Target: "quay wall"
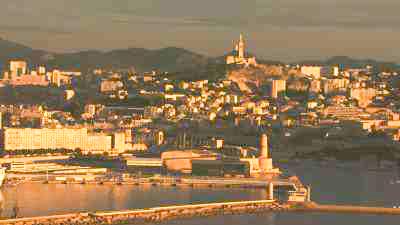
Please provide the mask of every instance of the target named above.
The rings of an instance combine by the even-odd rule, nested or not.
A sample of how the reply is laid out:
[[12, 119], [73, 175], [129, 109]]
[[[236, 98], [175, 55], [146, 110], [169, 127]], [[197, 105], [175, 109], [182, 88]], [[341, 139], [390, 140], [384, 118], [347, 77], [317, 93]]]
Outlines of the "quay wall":
[[230, 188], [268, 188], [269, 184], [273, 183], [276, 186], [296, 186], [296, 184], [287, 180], [277, 180], [279, 179], [271, 180], [245, 179], [234, 178], [230, 179], [224, 178], [223, 179], [219, 178], [180, 178], [169, 177], [151, 178], [138, 178], [121, 180], [115, 179], [84, 180], [77, 180], [72, 176], [58, 176], [64, 180], [57, 180], [56, 178], [47, 180], [45, 175], [42, 176], [33, 176], [31, 177], [27, 176], [23, 179], [16, 180], [10, 179], [6, 180], [6, 184], [23, 183], [36, 183], [61, 184], [100, 184], [135, 185], [141, 185], [164, 186], [175, 186], [198, 187], [214, 187], [219, 188], [223, 187]]

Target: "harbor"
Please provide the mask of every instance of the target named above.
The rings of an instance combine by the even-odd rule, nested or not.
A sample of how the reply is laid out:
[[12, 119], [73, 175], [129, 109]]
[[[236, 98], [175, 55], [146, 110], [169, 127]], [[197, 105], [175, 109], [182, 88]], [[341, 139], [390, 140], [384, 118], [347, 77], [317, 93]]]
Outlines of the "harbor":
[[[54, 184], [32, 183], [26, 182], [13, 187], [3, 186], [2, 209], [2, 215], [3, 219], [12, 218], [12, 209], [16, 204], [20, 209], [17, 218], [71, 214], [75, 215], [81, 212], [117, 212], [138, 209], [147, 209], [174, 205], [201, 204], [232, 202], [267, 200], [268, 196], [267, 188], [235, 188], [217, 187], [211, 188], [204, 186], [193, 188], [189, 186], [136, 185], [94, 184]], [[376, 224], [378, 218], [383, 218], [387, 221], [395, 220], [392, 214], [367, 214], [363, 216], [357, 211], [357, 207], [369, 207], [378, 206], [391, 212], [400, 200], [396, 196], [398, 185], [394, 179], [399, 176], [397, 171], [365, 171], [352, 164], [343, 164], [343, 168], [338, 168], [332, 163], [321, 165], [308, 161], [298, 165], [294, 164], [289, 166], [307, 182], [313, 183], [312, 200], [319, 203], [319, 206], [330, 205], [354, 205], [352, 212], [336, 211], [319, 208], [305, 211], [291, 209], [282, 211], [263, 210], [256, 214], [245, 212], [222, 216], [225, 218], [242, 218], [246, 220], [256, 218], [262, 221], [267, 220], [286, 221], [307, 221], [311, 218], [316, 218], [319, 222], [324, 222], [331, 218], [344, 218], [362, 222], [366, 224]], [[196, 224], [189, 221], [202, 221], [201, 217], [193, 217], [185, 219], [185, 224]], [[347, 184], [341, 187], [332, 187], [332, 182]], [[217, 221], [222, 218], [218, 214], [208, 219]], [[177, 224], [173, 221], [166, 220], [165, 224]], [[380, 184], [383, 186], [371, 185], [371, 182]], [[397, 224], [395, 223], [382, 223], [386, 224]], [[37, 204], [38, 200], [42, 204]]]
[[[0, 222], [6, 224], [108, 224], [127, 223], [132, 224], [145, 222], [150, 223], [157, 223], [177, 219], [224, 215], [241, 215], [259, 213], [308, 213], [386, 215], [400, 215], [400, 209], [396, 208], [377, 205], [357, 206], [324, 202], [320, 204], [312, 201], [311, 186], [304, 185], [297, 176], [282, 176], [281, 166], [272, 165], [272, 158], [269, 153], [267, 139], [265, 135], [261, 139], [261, 154], [259, 158], [252, 158], [241, 161], [231, 162], [221, 161], [221, 164], [210, 164], [208, 158], [204, 159], [190, 151], [183, 152], [177, 151], [170, 152], [161, 158], [161, 165], [170, 170], [183, 171], [187, 172], [189, 167], [191, 174], [182, 173], [178, 175], [161, 174], [143, 175], [139, 173], [132, 173], [128, 170], [119, 172], [95, 167], [64, 165], [50, 162], [32, 163], [28, 162], [20, 163], [12, 161], [4, 186], [15, 190], [15, 194], [20, 193], [20, 186], [26, 186], [35, 185], [41, 189], [54, 188], [67, 190], [71, 188], [81, 191], [87, 188], [107, 189], [113, 193], [110, 197], [119, 201], [130, 202], [129, 198], [119, 194], [120, 187], [134, 191], [147, 190], [159, 190], [170, 189], [178, 194], [182, 191], [192, 192], [192, 190], [214, 192], [222, 194], [233, 191], [238, 193], [223, 199], [211, 198], [205, 203], [191, 200], [184, 202], [171, 202], [167, 204], [153, 204], [149, 207], [128, 206], [113, 208], [99, 208], [97, 204], [92, 208], [84, 207], [75, 210], [71, 208], [66, 211], [31, 216], [20, 213], [20, 200], [16, 200], [14, 206], [11, 207], [12, 214]], [[197, 163], [208, 166], [207, 172], [217, 168], [227, 174], [223, 176], [199, 176], [195, 174], [203, 174], [205, 170], [198, 170]], [[254, 190], [262, 194], [250, 199], [244, 198], [235, 199], [237, 194], [241, 192]], [[132, 166], [142, 163], [143, 159], [132, 159], [128, 162]], [[244, 175], [236, 171], [248, 171]], [[251, 168], [241, 166], [248, 164]], [[240, 167], [230, 167], [233, 165], [240, 165]], [[67, 191], [68, 195], [74, 192]]]

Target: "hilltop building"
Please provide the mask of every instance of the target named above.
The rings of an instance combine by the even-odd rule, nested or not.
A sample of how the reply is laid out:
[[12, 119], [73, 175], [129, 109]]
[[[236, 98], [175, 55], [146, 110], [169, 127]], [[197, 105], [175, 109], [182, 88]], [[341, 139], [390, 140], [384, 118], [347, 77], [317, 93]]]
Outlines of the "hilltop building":
[[251, 65], [255, 66], [257, 65], [256, 58], [254, 57], [246, 57], [246, 50], [245, 41], [242, 34], [240, 34], [240, 37], [238, 42], [233, 41], [234, 48], [232, 52], [232, 55], [228, 55], [226, 59], [226, 64], [233, 64], [244, 65], [248, 66]]

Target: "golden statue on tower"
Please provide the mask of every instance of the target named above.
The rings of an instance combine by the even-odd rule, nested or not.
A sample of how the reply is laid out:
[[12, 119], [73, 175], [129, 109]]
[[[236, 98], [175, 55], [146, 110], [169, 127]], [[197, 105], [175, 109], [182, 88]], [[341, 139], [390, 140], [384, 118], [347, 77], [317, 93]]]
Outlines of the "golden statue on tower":
[[239, 65], [243, 64], [247, 66], [251, 65], [256, 66], [257, 64], [255, 57], [246, 57], [245, 52], [245, 42], [242, 34], [240, 34], [239, 42], [237, 44], [234, 40], [233, 42], [234, 46], [234, 50], [232, 55], [228, 55], [226, 59], [226, 64], [239, 64]]

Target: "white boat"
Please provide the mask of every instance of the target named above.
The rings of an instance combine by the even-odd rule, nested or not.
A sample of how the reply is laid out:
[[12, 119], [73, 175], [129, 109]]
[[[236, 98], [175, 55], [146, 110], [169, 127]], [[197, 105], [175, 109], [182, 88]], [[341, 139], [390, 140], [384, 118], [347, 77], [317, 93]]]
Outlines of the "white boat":
[[0, 188], [3, 184], [6, 176], [6, 168], [2, 167], [0, 169]]

